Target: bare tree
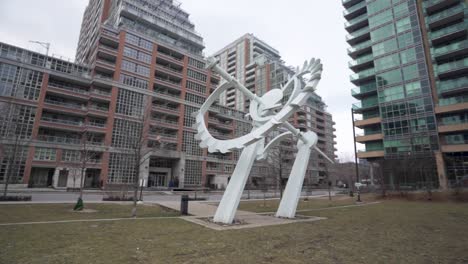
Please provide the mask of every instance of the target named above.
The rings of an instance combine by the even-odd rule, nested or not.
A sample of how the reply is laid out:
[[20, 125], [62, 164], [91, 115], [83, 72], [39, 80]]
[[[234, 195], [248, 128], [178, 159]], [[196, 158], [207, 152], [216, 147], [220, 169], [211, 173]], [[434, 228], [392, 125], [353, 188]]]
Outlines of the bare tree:
[[[148, 146], [148, 137], [150, 133], [155, 135], [156, 131], [151, 131], [149, 121], [150, 114], [141, 116], [138, 120], [137, 125], [132, 129], [131, 133], [127, 133], [127, 138], [129, 146], [130, 146], [129, 151], [132, 159], [134, 180], [133, 185], [133, 190], [134, 194], [133, 201], [133, 206], [131, 214], [132, 218], [137, 216], [137, 212], [138, 192], [139, 188], [140, 174], [142, 166], [150, 157], [150, 155], [154, 148]], [[156, 135], [156, 141], [160, 143], [160, 135]]]
[[91, 161], [96, 158], [96, 152], [92, 150], [92, 143], [94, 140], [94, 134], [88, 132], [88, 129], [85, 127], [81, 134], [81, 146], [79, 154], [79, 162], [78, 166], [80, 171], [80, 188], [79, 186], [80, 191], [79, 196], [77, 202], [74, 207], [75, 211], [84, 209], [83, 194], [84, 186], [86, 169]]
[[283, 173], [285, 169], [285, 165], [283, 161], [284, 155], [285, 150], [280, 146], [282, 145], [278, 145], [269, 152], [266, 161], [273, 176], [275, 187], [277, 189], [279, 189], [280, 193], [280, 198], [282, 198], [284, 189], [286, 185], [286, 179], [283, 178]]
[[0, 157], [2, 158], [2, 162], [6, 167], [4, 178], [4, 184], [3, 197], [6, 199], [9, 185], [15, 178], [19, 177], [18, 172], [23, 160], [23, 152], [30, 142], [32, 130], [32, 128], [28, 128], [23, 119], [21, 108], [21, 106], [15, 103], [9, 102], [0, 102], [0, 140], [1, 144], [0, 149]]

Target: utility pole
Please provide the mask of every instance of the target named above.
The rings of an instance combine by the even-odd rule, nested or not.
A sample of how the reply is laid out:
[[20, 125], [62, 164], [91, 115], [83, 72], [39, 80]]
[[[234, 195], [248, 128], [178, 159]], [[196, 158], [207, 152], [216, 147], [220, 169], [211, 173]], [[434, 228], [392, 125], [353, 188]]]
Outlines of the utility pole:
[[[353, 136], [355, 156], [355, 161], [356, 179], [356, 183], [360, 183], [359, 170], [358, 160], [357, 155], [356, 136], [355, 131], [355, 125], [354, 112], [352, 107], [351, 110], [352, 118]], [[357, 189], [357, 193], [358, 197], [357, 198], [357, 202], [361, 202], [360, 195], [360, 187], [356, 187]]]
[[49, 54], [50, 46], [51, 44], [47, 42], [33, 41], [28, 41], [31, 43], [38, 44], [45, 48], [46, 48], [46, 58]]

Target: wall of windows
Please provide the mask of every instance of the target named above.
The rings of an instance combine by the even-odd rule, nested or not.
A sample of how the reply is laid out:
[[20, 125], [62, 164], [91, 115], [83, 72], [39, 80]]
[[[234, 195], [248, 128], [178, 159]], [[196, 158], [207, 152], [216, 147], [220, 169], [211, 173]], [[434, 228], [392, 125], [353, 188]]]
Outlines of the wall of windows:
[[143, 128], [142, 123], [121, 119], [115, 118], [114, 125], [112, 133], [112, 147], [122, 148], [133, 149], [138, 145], [141, 140], [142, 130]]
[[0, 137], [14, 139], [17, 135], [22, 139], [30, 139], [32, 134], [36, 111], [36, 107], [29, 106], [3, 102], [0, 102]]
[[132, 154], [111, 153], [110, 156], [108, 168], [109, 168], [108, 183], [114, 183], [118, 184], [133, 183], [135, 175], [135, 160]]
[[148, 64], [151, 64], [152, 59], [152, 55], [126, 46], [124, 48], [123, 55]]
[[122, 70], [128, 71], [131, 72], [148, 77], [150, 76], [150, 68], [142, 65], [137, 64], [133, 62], [126, 60], [122, 60]]
[[149, 84], [146, 80], [132, 76], [124, 74], [121, 74], [120, 77], [120, 82], [126, 85], [128, 85], [137, 88], [144, 89], [148, 89]]
[[117, 113], [129, 116], [140, 117], [144, 114], [145, 99], [145, 95], [135, 92], [123, 89], [119, 89], [116, 107], [116, 113]]

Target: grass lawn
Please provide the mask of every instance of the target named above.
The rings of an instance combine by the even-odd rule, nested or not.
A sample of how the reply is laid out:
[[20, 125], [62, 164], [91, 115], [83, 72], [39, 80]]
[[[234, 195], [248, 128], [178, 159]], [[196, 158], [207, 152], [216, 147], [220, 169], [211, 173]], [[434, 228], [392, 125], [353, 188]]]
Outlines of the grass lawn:
[[[25, 204], [19, 205], [4, 205], [0, 204], [0, 223], [34, 222], [41, 221], [71, 220], [78, 219], [94, 219], [117, 218], [127, 218], [131, 216], [132, 205], [108, 204], [99, 204], [85, 203], [85, 212], [77, 212], [73, 211], [74, 204], [39, 204], [29, 205]], [[155, 205], [156, 206], [138, 206], [137, 213], [139, 217], [179, 216], [179, 213], [174, 211], [168, 210]]]
[[[356, 204], [354, 202], [355, 198], [351, 198], [348, 196], [336, 196], [338, 197], [333, 197], [331, 201], [329, 201], [328, 197], [314, 198], [306, 201], [301, 197], [297, 210], [318, 209], [323, 208], [340, 206]], [[280, 199], [274, 199], [272, 200], [268, 200], [242, 201], [239, 206], [239, 210], [263, 213], [264, 212], [276, 212], [279, 205]], [[368, 201], [374, 201], [375, 199], [370, 196], [363, 198], [363, 200]]]
[[327, 220], [251, 229], [223, 231], [215, 231], [178, 219], [161, 219], [126, 221], [12, 226], [0, 226], [0, 263], [178, 263], [354, 263], [468, 263], [468, 204], [392, 201], [386, 201], [376, 205], [306, 212], [302, 214], [327, 217]]

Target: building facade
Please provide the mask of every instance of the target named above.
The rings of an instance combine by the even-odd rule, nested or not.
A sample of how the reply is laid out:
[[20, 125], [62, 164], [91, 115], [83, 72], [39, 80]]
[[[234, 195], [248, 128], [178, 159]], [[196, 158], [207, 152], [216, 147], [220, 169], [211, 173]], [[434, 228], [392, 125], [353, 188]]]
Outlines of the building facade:
[[[192, 127], [195, 122], [194, 114], [220, 82], [220, 78], [205, 69], [203, 38], [196, 32], [187, 12], [180, 8], [180, 3], [170, 0], [90, 0], [84, 14], [75, 63], [48, 56], [6, 44], [0, 43], [0, 152], [0, 183], [8, 182], [16, 186], [70, 188], [79, 188], [82, 174], [85, 188], [100, 188], [112, 185], [124, 185], [133, 183], [137, 176], [143, 178], [147, 187], [162, 188], [174, 187], [185, 188], [225, 188], [240, 153], [210, 153], [200, 148], [194, 137], [196, 130]], [[206, 119], [208, 128], [214, 136], [223, 139], [238, 137], [253, 129], [245, 112], [226, 105], [212, 106]], [[329, 151], [324, 147], [327, 128], [332, 133], [331, 117], [324, 109], [325, 105], [318, 98], [311, 101], [316, 107], [294, 119], [298, 127], [307, 126], [306, 115], [317, 115], [321, 121], [315, 125], [324, 127], [319, 146], [333, 157], [333, 145]], [[257, 166], [252, 173], [250, 183], [255, 187], [270, 176], [267, 166]], [[142, 154], [139, 176], [135, 171], [136, 163], [134, 157], [137, 150]], [[293, 152], [284, 153], [290, 160], [294, 159]], [[316, 168], [313, 177], [317, 182], [319, 173]], [[260, 67], [273, 67], [271, 62]]]
[[[468, 110], [464, 100], [467, 86], [468, 65], [466, 61], [468, 52], [467, 44], [467, 18], [468, 10], [466, 1], [413, 0], [385, 1], [343, 0], [345, 22], [345, 28], [349, 33], [345, 40], [351, 45], [347, 52], [352, 59], [349, 63], [349, 68], [355, 73], [349, 78], [354, 86], [351, 95], [361, 102], [353, 105], [353, 111], [359, 117], [353, 122], [356, 127], [362, 129], [363, 133], [356, 136], [356, 141], [365, 145], [365, 151], [358, 153], [359, 158], [381, 163], [388, 183], [403, 185], [420, 185], [430, 184], [444, 188], [456, 183], [467, 172], [465, 167], [468, 151], [465, 135], [468, 128], [465, 116]], [[408, 174], [404, 164], [413, 169], [414, 173]]]
[[[8, 126], [21, 122], [23, 141], [27, 143], [16, 157], [18, 165], [13, 166], [3, 154], [0, 175], [2, 183], [10, 170], [16, 170], [9, 182], [32, 187], [78, 187], [82, 165], [83, 146], [92, 154], [85, 166], [85, 187], [99, 187], [109, 184], [123, 184], [132, 183], [135, 175], [128, 135], [135, 135], [144, 126], [144, 147], [151, 151], [145, 159], [142, 174], [148, 187], [224, 187], [238, 157], [238, 153], [222, 154], [209, 154], [198, 146], [192, 126], [195, 120], [191, 113], [197, 111], [206, 98], [219, 82], [219, 78], [204, 70], [205, 64], [201, 54], [203, 40], [195, 32], [186, 12], [180, 9], [179, 5], [171, 1], [112, 1], [91, 0], [85, 12], [77, 53], [77, 64], [71, 63], [1, 43], [0, 70], [2, 108], [10, 114], [2, 116], [3, 127], [2, 148], [9, 149]], [[221, 138], [230, 138], [251, 129], [242, 112], [218, 105], [210, 111], [209, 127], [213, 134]], [[220, 178], [215, 185], [213, 177], [223, 175], [224, 183]]]
[[[294, 69], [287, 67], [282, 60], [279, 52], [268, 44], [251, 34], [246, 34], [215, 53], [215, 57], [219, 60], [220, 66], [233, 76], [237, 77], [243, 85], [254, 93], [260, 96], [272, 89], [279, 89], [286, 84], [289, 79], [294, 73]], [[312, 130], [318, 135], [318, 147], [330, 158], [335, 159], [335, 146], [334, 123], [331, 114], [327, 112], [326, 105], [319, 95], [315, 94], [307, 104], [291, 118], [290, 123], [302, 131]], [[318, 184], [323, 182], [327, 176], [329, 168], [328, 163], [321, 155], [313, 152], [309, 165], [306, 178], [306, 184]], [[250, 103], [241, 92], [233, 88], [229, 89], [220, 96], [220, 104], [241, 111], [248, 112]], [[282, 149], [283, 154], [282, 159], [285, 166], [283, 174], [288, 175], [294, 161], [295, 145], [291, 142], [284, 142]], [[289, 98], [287, 94], [293, 91], [286, 91], [285, 102]], [[257, 166], [269, 166], [269, 164], [259, 165]]]

